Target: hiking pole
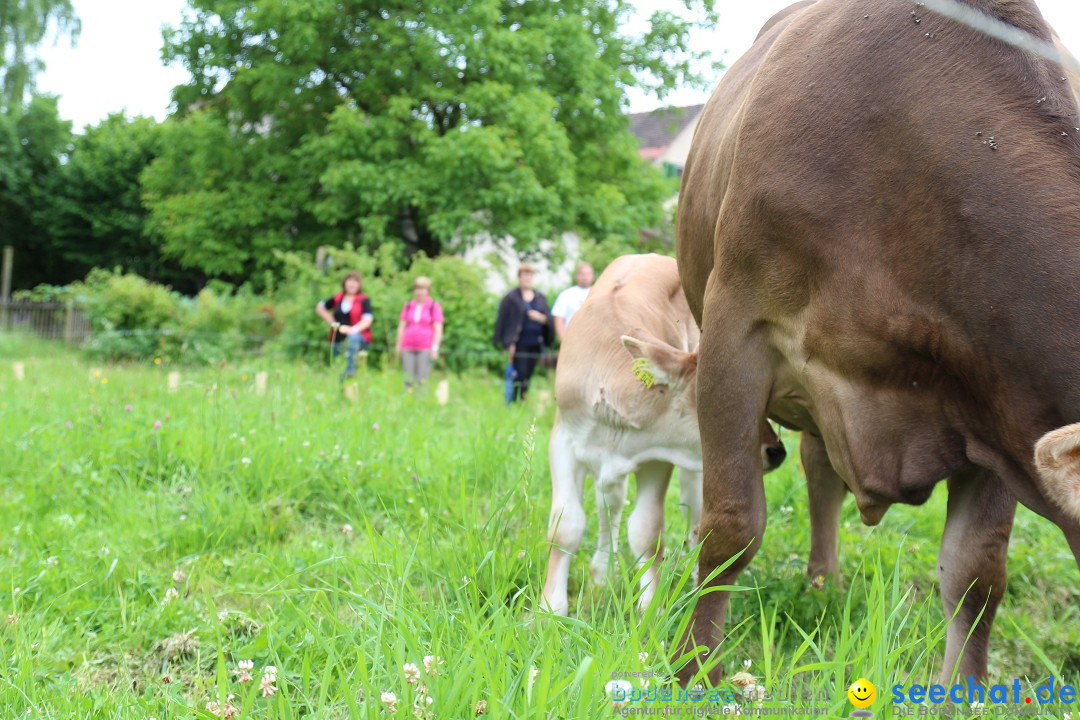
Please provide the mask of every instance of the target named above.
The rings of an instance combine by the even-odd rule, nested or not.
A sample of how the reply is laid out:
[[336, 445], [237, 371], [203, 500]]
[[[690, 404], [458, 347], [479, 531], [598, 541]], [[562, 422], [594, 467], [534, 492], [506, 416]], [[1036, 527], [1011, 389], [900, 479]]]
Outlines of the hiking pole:
[[331, 324], [332, 330], [328, 351], [328, 366], [333, 368], [333, 351], [340, 323], [335, 321]]

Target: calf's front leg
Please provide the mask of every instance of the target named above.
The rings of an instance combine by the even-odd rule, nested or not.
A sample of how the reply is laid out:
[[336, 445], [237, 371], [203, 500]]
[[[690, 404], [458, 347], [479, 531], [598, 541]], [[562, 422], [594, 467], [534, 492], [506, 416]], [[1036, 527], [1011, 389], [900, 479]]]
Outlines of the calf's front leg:
[[659, 567], [663, 552], [664, 504], [673, 468], [669, 462], [645, 462], [635, 472], [637, 495], [634, 509], [628, 521], [628, 535], [629, 545], [639, 567], [647, 565], [640, 580], [642, 591], [638, 605], [640, 611], [644, 612], [654, 596]]
[[551, 545], [546, 577], [541, 600], [541, 609], [565, 616], [568, 612], [568, 579], [572, 558], [579, 548], [584, 535], [586, 520], [583, 504], [583, 493], [586, 470], [575, 458], [572, 444], [565, 427], [557, 417], [549, 445], [549, 461], [552, 484], [552, 502], [549, 520], [548, 538]]
[[[679, 483], [680, 505], [686, 507], [688, 526], [687, 540], [688, 548], [693, 549], [699, 542], [699, 528], [701, 520], [702, 494], [702, 472], [679, 468]], [[692, 580], [696, 586], [698, 580], [698, 567], [696, 563], [692, 570]]]
[[628, 475], [603, 466], [594, 478], [597, 510], [599, 521], [598, 527], [597, 546], [590, 563], [591, 576], [594, 584], [600, 585], [604, 584], [612, 567], [613, 555], [617, 555], [622, 514], [626, 501], [628, 482]]

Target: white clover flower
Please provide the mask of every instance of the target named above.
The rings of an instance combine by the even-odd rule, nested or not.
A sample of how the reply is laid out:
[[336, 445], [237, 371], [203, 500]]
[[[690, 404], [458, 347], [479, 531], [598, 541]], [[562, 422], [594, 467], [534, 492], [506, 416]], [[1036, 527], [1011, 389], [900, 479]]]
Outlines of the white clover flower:
[[641, 651], [638, 655], [639, 661], [643, 664], [647, 662], [649, 657], [649, 653], [645, 651]]
[[219, 701], [211, 701], [206, 704], [206, 710], [216, 716], [226, 718], [232, 718], [237, 717], [239, 710], [231, 703], [234, 697], [231, 693], [228, 697], [224, 708], [221, 708]]
[[57, 567], [59, 563], [59, 557], [55, 556], [49, 556], [46, 560], [47, 566], [52, 567]]
[[175, 588], [171, 587], [166, 590], [162, 601], [162, 605], [166, 605], [178, 599], [179, 595], [178, 591]]
[[394, 706], [397, 702], [398, 699], [395, 693], [391, 691], [385, 691], [381, 693], [380, 699], [383, 703], [389, 706]]
[[436, 676], [438, 673], [438, 666], [445, 664], [445, 661], [439, 656], [428, 655], [423, 658], [423, 664], [427, 673], [432, 676]]
[[250, 660], [241, 660], [238, 664], [238, 668], [233, 670], [233, 674], [237, 675], [238, 682], [243, 683], [252, 682], [253, 678], [251, 672], [254, 666], [254, 662]]
[[749, 673], [745, 671], [740, 671], [732, 676], [730, 680], [734, 685], [744, 688], [755, 684], [755, 678]]
[[405, 663], [403, 666], [403, 672], [408, 683], [414, 685], [418, 682], [419, 676], [419, 669], [417, 665], [413, 663]]
[[251, 459], [247, 457], [242, 457], [241, 459], [241, 463], [246, 466], [251, 464]]
[[744, 669], [749, 670], [753, 662], [749, 659], [744, 659], [743, 664]]
[[625, 705], [628, 701], [629, 696], [633, 689], [630, 682], [622, 679], [609, 681], [605, 686], [605, 693], [611, 698], [613, 706], [617, 708]]
[[354, 529], [352, 525], [348, 523], [343, 524], [341, 529], [342, 533], [348, 536], [352, 534]]
[[178, 584], [182, 584], [186, 581], [187, 577], [186, 573], [183, 570], [177, 569], [172, 576], [173, 581]]
[[260, 683], [260, 690], [263, 697], [272, 697], [277, 691], [277, 687], [273, 684], [277, 681], [276, 668], [274, 674], [264, 673]]

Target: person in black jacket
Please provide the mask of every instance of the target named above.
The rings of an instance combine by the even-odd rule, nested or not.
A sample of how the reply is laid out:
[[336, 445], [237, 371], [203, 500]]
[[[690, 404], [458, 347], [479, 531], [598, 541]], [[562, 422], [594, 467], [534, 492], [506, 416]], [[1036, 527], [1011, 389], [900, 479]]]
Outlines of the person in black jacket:
[[534, 268], [528, 264], [523, 264], [518, 271], [519, 285], [504, 296], [499, 307], [493, 341], [495, 345], [508, 351], [508, 360], [514, 370], [513, 401], [523, 401], [526, 396], [530, 379], [545, 347], [551, 345], [553, 340], [553, 327], [547, 300], [542, 293], [533, 290]]

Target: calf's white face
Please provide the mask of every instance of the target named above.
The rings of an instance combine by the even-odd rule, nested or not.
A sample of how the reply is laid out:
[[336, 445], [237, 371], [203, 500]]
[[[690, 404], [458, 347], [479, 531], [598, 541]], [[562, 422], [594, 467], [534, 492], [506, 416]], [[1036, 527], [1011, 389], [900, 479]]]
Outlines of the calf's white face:
[[634, 335], [623, 335], [620, 341], [634, 359], [634, 373], [646, 388], [650, 390], [657, 388], [671, 393], [671, 404], [665, 421], [679, 423], [678, 434], [690, 438], [698, 438], [696, 446], [700, 455], [700, 445], [697, 418], [697, 353], [682, 351], [667, 343], [657, 339], [642, 330], [636, 330]]
[[[671, 389], [673, 413], [666, 420], [678, 422], [680, 434], [698, 439], [697, 448], [700, 453], [700, 438], [697, 420], [697, 353], [683, 351], [637, 330], [638, 337], [627, 335], [622, 336], [621, 341], [635, 361], [635, 373], [647, 387], [661, 386]], [[761, 456], [763, 472], [767, 473], [779, 467], [786, 457], [786, 449], [766, 420], [761, 431]], [[690, 412], [678, 412], [684, 408]]]
[[1080, 519], [1080, 422], [1060, 428], [1046, 434], [1037, 442], [1035, 450], [1035, 463], [1046, 494], [1074, 518]]

